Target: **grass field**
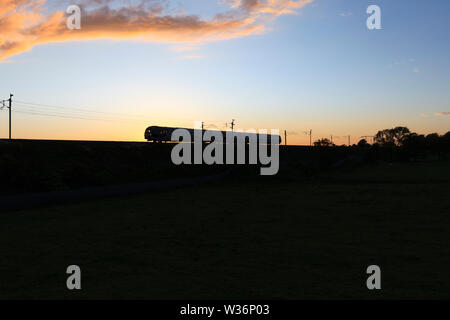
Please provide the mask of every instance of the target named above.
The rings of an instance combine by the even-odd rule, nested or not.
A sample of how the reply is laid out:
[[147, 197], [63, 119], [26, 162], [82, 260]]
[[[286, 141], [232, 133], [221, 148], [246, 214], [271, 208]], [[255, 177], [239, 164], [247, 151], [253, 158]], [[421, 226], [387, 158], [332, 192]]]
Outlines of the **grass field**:
[[[318, 177], [305, 177], [295, 171], [280, 174], [278, 178], [234, 176], [218, 183], [173, 191], [1, 214], [0, 223], [0, 298], [65, 298], [234, 299], [365, 298], [450, 298], [450, 167], [449, 162], [423, 163], [368, 166], [352, 170], [328, 173]], [[66, 289], [66, 266], [78, 264], [82, 270], [82, 291], [71, 292]], [[380, 265], [382, 273], [382, 291], [369, 291], [366, 287], [366, 267], [373, 264]]]

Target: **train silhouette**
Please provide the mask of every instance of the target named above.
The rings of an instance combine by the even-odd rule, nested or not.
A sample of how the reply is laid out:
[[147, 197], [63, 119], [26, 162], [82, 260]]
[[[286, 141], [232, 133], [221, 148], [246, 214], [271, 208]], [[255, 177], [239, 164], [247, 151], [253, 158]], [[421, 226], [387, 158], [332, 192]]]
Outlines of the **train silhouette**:
[[[145, 139], [150, 142], [158, 143], [177, 142], [182, 142], [181, 138], [176, 136], [172, 140], [172, 133], [177, 129], [182, 129], [187, 131], [190, 135], [190, 141], [194, 142], [195, 133], [199, 133], [202, 138], [203, 134], [206, 130], [199, 129], [177, 128], [169, 127], [153, 126], [149, 126], [145, 131]], [[268, 134], [266, 135], [257, 133], [239, 132], [233, 132], [233, 143], [238, 143], [241, 141], [247, 144], [253, 141], [259, 144], [270, 144], [275, 140], [277, 144], [281, 144], [281, 136], [277, 135]], [[221, 134], [225, 143], [229, 143], [226, 138], [231, 132], [227, 131], [211, 130], [207, 130], [213, 132], [217, 134]], [[214, 142], [214, 136], [210, 139], [202, 140], [205, 142]]]

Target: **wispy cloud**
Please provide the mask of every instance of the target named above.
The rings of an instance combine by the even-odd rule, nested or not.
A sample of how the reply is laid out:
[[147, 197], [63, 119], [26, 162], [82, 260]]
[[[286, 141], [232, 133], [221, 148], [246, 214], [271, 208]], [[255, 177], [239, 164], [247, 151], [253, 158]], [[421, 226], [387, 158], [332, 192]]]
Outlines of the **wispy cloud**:
[[178, 45], [176, 46], [172, 46], [171, 49], [172, 51], [179, 52], [184, 52], [195, 51], [199, 49], [199, 47], [195, 45]]
[[345, 12], [338, 14], [343, 17], [348, 17], [353, 15], [353, 13], [351, 12]]
[[31, 49], [37, 45], [46, 43], [98, 39], [139, 39], [143, 41], [159, 41], [188, 43], [223, 40], [263, 33], [267, 30], [267, 25], [272, 19], [285, 14], [293, 14], [314, 0], [223, 0], [229, 9], [224, 12], [218, 12], [213, 18], [203, 19], [196, 15], [189, 15], [170, 11], [169, 0], [142, 0], [139, 5], [123, 5], [119, 7], [110, 5], [111, 0], [81, 0], [82, 8], [82, 30], [69, 30], [66, 25], [66, 15], [64, 11], [47, 12], [49, 8], [45, 7], [47, 0], [0, 0], [0, 60], [10, 57]]
[[[410, 58], [408, 59], [404, 59], [397, 61], [395, 61], [386, 67], [391, 68], [398, 66], [409, 65], [410, 65], [416, 61], [414, 58]], [[417, 71], [414, 71], [417, 68], [418, 72], [420, 72], [420, 71], [417, 67], [413, 69], [413, 71], [415, 72]]]
[[421, 70], [417, 67], [413, 68], [413, 70], [414, 73], [419, 73], [420, 71]]
[[437, 116], [450, 116], [450, 112], [438, 112], [434, 114]]
[[186, 60], [201, 59], [205, 58], [204, 56], [200, 55], [188, 55], [183, 57], [180, 59]]

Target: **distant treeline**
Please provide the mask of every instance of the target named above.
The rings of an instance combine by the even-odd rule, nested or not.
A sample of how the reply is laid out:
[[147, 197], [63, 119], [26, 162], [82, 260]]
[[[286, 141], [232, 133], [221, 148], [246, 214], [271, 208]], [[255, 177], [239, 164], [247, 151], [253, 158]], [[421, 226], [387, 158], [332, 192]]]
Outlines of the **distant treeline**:
[[[399, 126], [391, 129], [380, 130], [373, 138], [373, 144], [370, 144], [366, 139], [362, 139], [356, 144], [351, 147], [362, 151], [366, 151], [377, 158], [384, 158], [388, 157], [392, 160], [396, 159], [407, 160], [414, 160], [427, 159], [431, 157], [439, 159], [446, 159], [450, 151], [450, 131], [443, 135], [436, 133], [425, 135], [412, 132], [406, 127]], [[338, 147], [329, 140], [330, 139], [320, 139], [314, 142], [314, 146], [319, 148]]]

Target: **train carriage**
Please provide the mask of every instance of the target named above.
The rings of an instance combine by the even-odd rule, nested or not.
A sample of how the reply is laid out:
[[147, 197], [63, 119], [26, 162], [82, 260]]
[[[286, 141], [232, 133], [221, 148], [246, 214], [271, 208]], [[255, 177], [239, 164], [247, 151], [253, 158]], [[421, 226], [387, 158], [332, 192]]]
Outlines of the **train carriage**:
[[[176, 128], [168, 127], [155, 126], [151, 126], [146, 129], [145, 134], [145, 139], [150, 142], [160, 143], [161, 142], [181, 142], [181, 140], [172, 140], [172, 133], [177, 129], [181, 129], [186, 130], [190, 133], [191, 141], [194, 141], [194, 137], [195, 131], [203, 131], [200, 129]], [[270, 145], [273, 135], [267, 134], [265, 138], [262, 138], [262, 134], [255, 133], [239, 132], [234, 132], [234, 143], [237, 143], [239, 141], [244, 141], [247, 143], [254, 139], [259, 143], [263, 141]], [[223, 136], [223, 140], [226, 142], [227, 131], [222, 131], [210, 130], [215, 131]], [[281, 143], [281, 136], [276, 135], [275, 140], [277, 140], [279, 145]], [[210, 141], [204, 141], [207, 142], [212, 142]]]

